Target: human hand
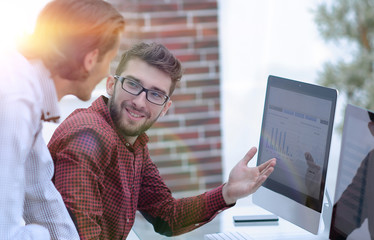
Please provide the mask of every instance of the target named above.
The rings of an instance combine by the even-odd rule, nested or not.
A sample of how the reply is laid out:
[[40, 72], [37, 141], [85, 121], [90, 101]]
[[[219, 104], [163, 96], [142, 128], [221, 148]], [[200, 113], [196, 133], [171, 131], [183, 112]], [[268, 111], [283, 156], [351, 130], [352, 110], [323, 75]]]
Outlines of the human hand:
[[318, 196], [317, 194], [319, 193], [321, 176], [322, 176], [321, 169], [321, 167], [316, 164], [311, 154], [312, 153], [306, 152], [305, 155], [306, 162], [308, 166], [306, 173], [305, 180], [306, 187], [308, 191], [309, 194], [313, 196]]
[[276, 163], [276, 158], [271, 159], [257, 167], [248, 167], [247, 164], [253, 157], [256, 154], [257, 150], [254, 146], [247, 153], [244, 158], [237, 163], [231, 171], [230, 173], [228, 182], [225, 184], [222, 191], [223, 197], [227, 205], [233, 204], [239, 199], [249, 195], [255, 192], [263, 183], [267, 178], [273, 171]]

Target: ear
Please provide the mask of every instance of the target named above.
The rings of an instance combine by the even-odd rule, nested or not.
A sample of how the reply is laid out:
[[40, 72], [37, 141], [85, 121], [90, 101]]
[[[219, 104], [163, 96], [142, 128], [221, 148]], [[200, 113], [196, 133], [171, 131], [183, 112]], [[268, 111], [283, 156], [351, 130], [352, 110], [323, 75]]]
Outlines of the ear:
[[98, 49], [94, 49], [86, 54], [84, 60], [84, 67], [87, 72], [90, 72], [93, 68], [97, 62], [99, 53], [99, 51]]
[[165, 105], [160, 115], [160, 116], [164, 116], [167, 112], [170, 107], [171, 107], [172, 103], [172, 102], [170, 99]]
[[111, 76], [111, 75], [107, 77], [106, 84], [106, 89], [107, 93], [109, 96], [113, 96], [115, 85], [116, 81], [113, 76]]

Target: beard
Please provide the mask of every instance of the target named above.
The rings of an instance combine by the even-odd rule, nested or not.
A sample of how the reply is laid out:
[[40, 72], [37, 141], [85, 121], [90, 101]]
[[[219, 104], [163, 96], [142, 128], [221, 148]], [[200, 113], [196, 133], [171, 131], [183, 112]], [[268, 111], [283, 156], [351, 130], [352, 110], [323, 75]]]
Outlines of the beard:
[[121, 116], [123, 116], [123, 111], [126, 111], [126, 108], [135, 110], [139, 111], [139, 110], [123, 101], [119, 106], [115, 104], [114, 98], [114, 94], [113, 96], [109, 101], [109, 110], [110, 114], [115, 126], [120, 133], [125, 136], [128, 136], [135, 137], [140, 135], [147, 131], [157, 120], [159, 117], [161, 113], [154, 119], [149, 120], [150, 116], [150, 114], [148, 113], [144, 113], [144, 110], [139, 112], [143, 112], [145, 116], [148, 121], [146, 121], [142, 124], [138, 126], [135, 126], [130, 123], [126, 124], [123, 120]]

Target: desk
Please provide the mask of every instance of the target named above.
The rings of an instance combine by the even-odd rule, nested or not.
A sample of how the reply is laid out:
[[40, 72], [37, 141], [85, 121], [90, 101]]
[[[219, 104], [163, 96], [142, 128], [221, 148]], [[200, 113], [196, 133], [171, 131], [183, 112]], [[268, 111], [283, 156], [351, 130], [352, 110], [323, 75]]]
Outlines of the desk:
[[233, 216], [238, 215], [269, 214], [269, 212], [251, 203], [251, 198], [244, 198], [246, 199], [239, 200], [237, 204], [232, 208], [226, 210], [218, 215], [215, 219], [203, 226], [193, 231], [180, 236], [170, 237], [166, 237], [155, 233], [151, 224], [150, 224], [138, 213], [133, 230], [144, 240], [148, 239], [157, 240], [203, 240], [205, 234], [219, 232], [238, 231], [247, 233], [255, 239], [264, 240], [287, 239], [304, 240], [325, 239], [329, 238], [325, 235], [321, 234], [317, 236], [308, 232], [297, 226], [281, 218], [280, 218], [278, 223], [274, 225], [255, 224], [242, 226], [234, 225]]
[[232, 219], [233, 216], [238, 215], [269, 214], [269, 212], [253, 204], [249, 204], [248, 206], [235, 207], [227, 210], [220, 215], [221, 220], [220, 231], [223, 232], [234, 231], [245, 232], [255, 239], [264, 240], [287, 239], [309, 240], [320, 239], [328, 239], [327, 233], [322, 233], [317, 236], [281, 218], [280, 217], [278, 223], [272, 223], [266, 224], [262, 223], [246, 224], [241, 224], [235, 225]]

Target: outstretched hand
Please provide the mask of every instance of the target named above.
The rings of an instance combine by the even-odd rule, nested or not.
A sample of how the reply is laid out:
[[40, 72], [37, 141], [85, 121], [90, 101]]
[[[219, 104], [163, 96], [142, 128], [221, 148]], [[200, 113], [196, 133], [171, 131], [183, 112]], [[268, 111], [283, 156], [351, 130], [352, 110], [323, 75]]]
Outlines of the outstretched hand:
[[233, 204], [239, 199], [247, 196], [255, 192], [263, 183], [267, 178], [273, 171], [276, 163], [276, 158], [271, 159], [257, 167], [248, 167], [247, 165], [249, 161], [253, 158], [257, 151], [256, 147], [252, 147], [247, 153], [244, 158], [237, 163], [230, 173], [228, 182], [224, 185], [223, 190], [223, 197], [227, 205]]

